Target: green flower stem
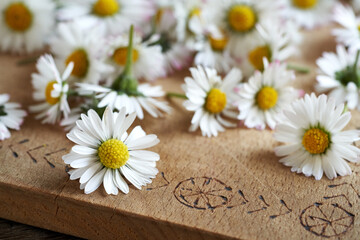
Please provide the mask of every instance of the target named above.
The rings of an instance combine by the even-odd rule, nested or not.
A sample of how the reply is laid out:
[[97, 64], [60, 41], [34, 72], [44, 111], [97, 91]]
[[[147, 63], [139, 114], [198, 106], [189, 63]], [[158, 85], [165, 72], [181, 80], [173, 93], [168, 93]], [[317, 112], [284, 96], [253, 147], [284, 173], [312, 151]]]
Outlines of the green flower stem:
[[124, 70], [120, 75], [118, 78], [116, 78], [112, 86], [113, 89], [118, 91], [122, 91], [128, 94], [136, 94], [137, 92], [138, 83], [137, 79], [133, 76], [133, 72], [132, 68], [133, 62], [133, 39], [134, 29], [133, 25], [131, 25], [129, 35], [129, 42], [127, 50], [127, 55], [126, 62]]
[[126, 63], [125, 67], [124, 72], [123, 74], [127, 76], [131, 76], [132, 78], [132, 73], [133, 55], [133, 35], [134, 29], [133, 25], [131, 25], [129, 35], [129, 40], [127, 52], [127, 56]]
[[169, 93], [166, 94], [166, 95], [168, 98], [173, 97], [181, 98], [184, 99], [188, 99], [186, 96], [186, 95], [178, 93], [169, 92]]
[[306, 74], [310, 72], [310, 69], [306, 67], [296, 65], [292, 64], [288, 64], [287, 67], [288, 70], [293, 70], [297, 72]]

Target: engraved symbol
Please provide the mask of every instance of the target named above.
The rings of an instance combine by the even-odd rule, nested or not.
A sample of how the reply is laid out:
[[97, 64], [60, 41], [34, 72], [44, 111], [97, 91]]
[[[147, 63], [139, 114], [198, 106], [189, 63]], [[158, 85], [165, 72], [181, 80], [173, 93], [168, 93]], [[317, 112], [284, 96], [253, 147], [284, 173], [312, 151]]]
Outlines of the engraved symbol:
[[170, 183], [165, 176], [164, 172], [160, 172], [160, 173], [162, 177], [162, 182], [164, 182], [160, 184], [162, 185], [158, 185], [146, 188], [146, 190], [152, 190], [159, 189], [165, 187], [167, 187]]
[[303, 210], [300, 216], [300, 221], [303, 227], [308, 231], [318, 236], [328, 238], [341, 235], [346, 233], [354, 224], [354, 215], [337, 204], [330, 204], [316, 203], [310, 206]]
[[181, 203], [186, 206], [197, 209], [202, 210], [208, 209], [213, 210], [219, 207], [226, 206], [233, 194], [232, 192], [232, 188], [228, 186], [219, 180], [209, 177], [198, 177], [194, 178], [190, 178], [180, 182], [175, 188], [174, 193], [175, 198]]

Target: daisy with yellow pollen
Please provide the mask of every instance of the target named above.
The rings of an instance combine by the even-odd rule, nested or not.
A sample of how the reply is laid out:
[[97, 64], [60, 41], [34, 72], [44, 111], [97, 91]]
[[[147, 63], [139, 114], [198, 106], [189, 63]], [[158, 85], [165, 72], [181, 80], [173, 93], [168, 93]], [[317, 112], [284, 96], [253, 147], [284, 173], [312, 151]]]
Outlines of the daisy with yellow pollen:
[[195, 112], [195, 113], [191, 121], [191, 126], [189, 131], [195, 131], [200, 127], [203, 136], [211, 137], [212, 136], [217, 136], [219, 131], [220, 132], [226, 131], [224, 127], [234, 127], [237, 125], [224, 119], [223, 116], [236, 119], [237, 113], [236, 107], [233, 106], [233, 102], [236, 97], [234, 90], [235, 86], [242, 80], [242, 74], [240, 70], [234, 68], [227, 74], [223, 80], [221, 78], [217, 73], [215, 69], [205, 68], [199, 66], [196, 68], [190, 68], [190, 71], [193, 77], [185, 77], [185, 84], [182, 86], [187, 99], [184, 103], [184, 107], [189, 111]]
[[274, 20], [270, 22], [265, 23], [256, 27], [258, 34], [249, 45], [247, 49], [246, 48], [242, 49], [240, 66], [243, 71], [245, 76], [251, 76], [255, 70], [264, 71], [264, 58], [269, 62], [273, 62], [277, 61], [284, 62], [289, 58], [297, 53], [297, 47], [295, 42], [291, 35], [288, 32], [285, 26]]
[[96, 27], [90, 30], [84, 29], [79, 23], [76, 22], [72, 23], [62, 23], [58, 25], [56, 35], [50, 39], [50, 47], [51, 51], [55, 56], [56, 62], [60, 69], [64, 69], [71, 61], [75, 64], [69, 80], [70, 83], [79, 82], [94, 83], [98, 83], [102, 77], [106, 76], [114, 69], [110, 66], [105, 64], [101, 55], [101, 45], [100, 43], [104, 34], [103, 28], [99, 27]]
[[20, 109], [20, 104], [12, 102], [8, 102], [10, 97], [8, 94], [0, 94], [0, 141], [4, 140], [5, 139], [10, 138], [11, 134], [9, 130], [10, 129], [20, 130], [19, 129], [23, 122], [23, 118], [28, 114], [25, 111]]
[[68, 65], [61, 77], [59, 72], [51, 55], [45, 55], [40, 57], [36, 65], [37, 69], [40, 73], [32, 73], [32, 84], [35, 90], [33, 94], [33, 98], [37, 101], [43, 102], [37, 105], [30, 106], [30, 111], [34, 113], [39, 113], [36, 115], [36, 119], [43, 119], [41, 123], [48, 123], [53, 124], [58, 121], [59, 121], [61, 117], [67, 118], [68, 114], [70, 113], [70, 109], [67, 101], [67, 97], [69, 86], [66, 80], [67, 80], [71, 73], [73, 69], [74, 65], [71, 61]]
[[[143, 43], [141, 37], [135, 35], [134, 40], [133, 55], [132, 53], [133, 59], [134, 77], [138, 79], [143, 79], [153, 81], [160, 77], [166, 76], [165, 59], [160, 45], [149, 45], [158, 40], [157, 36], [149, 37], [151, 38]], [[107, 42], [107, 55], [108, 57], [107, 62], [114, 67], [114, 72], [110, 76], [110, 78], [114, 78], [123, 72], [126, 64], [127, 52], [128, 44], [129, 46], [128, 36], [124, 34], [113, 38], [110, 38]]]
[[305, 28], [310, 29], [314, 28], [316, 26], [325, 24], [329, 22], [331, 18], [331, 13], [334, 6], [336, 0], [280, 0], [279, 4], [281, 7], [281, 14], [284, 18], [288, 19], [292, 19], [296, 21], [299, 25]]
[[124, 0], [63, 0], [62, 3], [64, 7], [58, 11], [58, 18], [64, 21], [73, 20], [78, 21], [84, 25], [91, 28], [100, 25], [104, 27], [107, 35], [117, 35], [126, 32], [132, 24], [139, 26], [149, 19], [154, 13], [153, 7], [150, 0], [130, 0], [132, 1]]
[[164, 96], [161, 86], [152, 86], [148, 84], [139, 84], [137, 79], [133, 73], [134, 48], [133, 47], [133, 26], [131, 26], [129, 37], [129, 44], [126, 53], [126, 63], [123, 72], [116, 78], [112, 82], [110, 86], [105, 87], [92, 84], [81, 83], [77, 84], [80, 95], [84, 95], [95, 94], [95, 97], [99, 100], [98, 107], [101, 108], [108, 107], [119, 110], [125, 107], [128, 114], [135, 112], [140, 119], [143, 119], [144, 115], [142, 108], [144, 108], [151, 116], [156, 117], [162, 116], [162, 112], [170, 112], [170, 108], [166, 102], [160, 101], [154, 98]]
[[324, 173], [330, 179], [336, 178], [338, 174], [341, 176], [350, 175], [352, 171], [346, 161], [355, 162], [359, 161], [360, 151], [353, 143], [359, 140], [359, 131], [355, 130], [341, 131], [349, 123], [351, 116], [351, 112], [344, 112], [344, 104], [336, 105], [333, 98], [328, 99], [326, 95], [322, 95], [317, 97], [313, 93], [310, 95], [305, 95], [305, 97], [294, 102], [283, 112], [284, 116], [275, 128], [274, 139], [287, 144], [275, 148], [276, 156], [283, 157], [279, 160], [285, 165], [291, 167], [291, 171], [304, 174], [307, 176], [314, 176], [316, 180], [320, 180]]
[[40, 0], [36, 1], [26, 0], [0, 0], [0, 47], [1, 51], [7, 51], [17, 53], [22, 53], [24, 52], [29, 53], [41, 49], [44, 45], [44, 40], [52, 31], [55, 21], [54, 15], [55, 5], [53, 1], [49, 0]]
[[229, 46], [237, 57], [243, 48], [253, 41], [254, 35], [256, 35], [256, 26], [265, 22], [275, 16], [276, 17], [275, 4], [271, 1], [236, 0], [223, 1], [211, 0], [206, 5], [204, 11], [210, 19], [209, 21], [214, 24], [225, 30], [229, 38]]
[[355, 52], [360, 48], [360, 18], [356, 17], [354, 11], [351, 7], [338, 3], [334, 9], [333, 20], [339, 24], [340, 24], [342, 28], [333, 29], [332, 33], [336, 38], [337, 42], [343, 44], [348, 47], [349, 47], [350, 51]]
[[240, 112], [237, 119], [243, 120], [246, 127], [251, 128], [256, 128], [262, 131], [267, 126], [274, 130], [278, 116], [282, 109], [290, 104], [297, 96], [297, 92], [293, 88], [289, 86], [290, 82], [296, 77], [293, 72], [287, 70], [286, 64], [278, 62], [275, 62], [270, 64], [266, 61], [264, 61], [265, 69], [263, 73], [256, 71], [249, 81], [240, 87], [238, 93], [240, 98], [236, 103]]
[[71, 152], [63, 157], [64, 162], [75, 169], [69, 171], [71, 181], [79, 178], [80, 184], [80, 189], [84, 189], [85, 194], [93, 193], [102, 183], [107, 194], [117, 195], [119, 190], [126, 194], [129, 192], [129, 187], [125, 179], [139, 189], [147, 184], [151, 183], [151, 179], [156, 177], [157, 172], [156, 163], [160, 158], [158, 154], [147, 150], [143, 150], [154, 146], [160, 142], [157, 136], [153, 134], [147, 135], [140, 126], [136, 126], [128, 135], [127, 131], [135, 119], [136, 115], [135, 113], [126, 116], [126, 111], [123, 107], [118, 113], [114, 113], [109, 107], [104, 112], [102, 120], [94, 110], [89, 110], [87, 115], [82, 114], [81, 119], [76, 122], [77, 127], [66, 136], [77, 145], [72, 147]]
[[213, 68], [220, 73], [225, 73], [229, 71], [236, 64], [230, 53], [230, 49], [228, 43], [229, 39], [225, 32], [214, 26], [210, 26], [209, 29], [205, 39], [204, 39], [198, 43], [199, 46], [196, 54], [194, 60], [195, 65], [201, 65], [209, 68]]

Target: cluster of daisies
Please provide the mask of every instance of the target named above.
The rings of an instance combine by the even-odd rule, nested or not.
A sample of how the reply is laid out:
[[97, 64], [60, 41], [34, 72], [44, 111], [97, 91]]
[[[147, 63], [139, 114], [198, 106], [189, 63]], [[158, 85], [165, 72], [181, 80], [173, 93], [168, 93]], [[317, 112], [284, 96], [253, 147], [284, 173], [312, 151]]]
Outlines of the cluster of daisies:
[[[360, 50], [359, 19], [355, 16], [360, 7], [360, 1], [351, 1], [352, 6], [333, 0], [185, 0], [178, 1], [166, 0], [36, 0], [2, 0], [0, 4], [0, 51], [18, 53], [30, 53], [46, 46], [50, 53], [40, 56], [36, 64], [37, 72], [32, 74], [33, 98], [37, 102], [28, 109], [44, 124], [60, 124], [68, 132], [67, 137], [76, 144], [63, 160], [73, 168], [69, 173], [71, 179], [80, 179], [80, 187], [87, 193], [94, 192], [102, 183], [107, 194], [129, 193], [129, 183], [138, 188], [150, 183], [157, 173], [156, 163], [160, 158], [158, 154], [144, 149], [155, 146], [159, 141], [155, 134], [147, 135], [139, 125], [128, 134], [128, 130], [136, 117], [160, 117], [172, 111], [164, 96], [185, 98], [183, 104], [185, 109], [194, 113], [189, 130], [194, 131], [200, 129], [204, 137], [216, 136], [226, 128], [239, 126], [234, 120], [239, 120], [246, 127], [260, 130], [273, 129], [275, 140], [285, 143], [275, 149], [276, 155], [282, 157], [280, 161], [296, 172], [321, 179], [324, 173], [329, 178], [351, 174], [351, 169], [346, 161], [354, 162], [358, 161], [360, 150], [353, 145], [360, 135], [356, 130], [342, 131], [351, 119], [351, 114], [347, 109], [360, 109]], [[313, 93], [309, 95], [291, 86], [296, 78], [288, 59], [296, 53], [301, 40], [300, 29], [310, 29], [332, 21], [339, 23], [333, 31], [338, 43], [337, 53], [325, 53], [317, 61], [319, 71], [315, 88], [320, 93], [327, 93], [318, 97]], [[9, 128], [18, 130], [26, 114], [17, 103], [8, 103], [9, 96], [3, 93], [0, 97], [0, 141], [10, 137]], [[191, 76], [186, 77], [182, 89], [184, 93], [165, 93], [160, 86], [152, 83], [157, 79], [191, 65]]]

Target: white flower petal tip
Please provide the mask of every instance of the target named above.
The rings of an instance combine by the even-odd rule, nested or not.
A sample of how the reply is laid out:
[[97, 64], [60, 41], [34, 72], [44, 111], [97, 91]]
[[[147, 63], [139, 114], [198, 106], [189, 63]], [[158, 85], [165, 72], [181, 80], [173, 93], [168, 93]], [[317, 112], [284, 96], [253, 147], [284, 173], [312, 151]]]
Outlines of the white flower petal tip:
[[246, 127], [251, 128], [255, 128], [259, 130], [263, 130], [267, 127], [274, 130], [280, 112], [284, 109], [294, 100], [298, 97], [298, 95], [295, 89], [289, 86], [294, 79], [293, 72], [287, 70], [287, 64], [276, 62], [267, 64], [265, 59], [265, 68], [263, 73], [257, 72], [250, 78], [248, 82], [243, 84], [236, 93], [240, 97], [236, 103], [240, 113], [237, 117], [239, 120], [243, 120]]
[[140, 189], [151, 182], [156, 176], [158, 172], [156, 166], [156, 162], [161, 158], [158, 154], [144, 149], [151, 148], [160, 142], [157, 136], [153, 134], [147, 135], [141, 127], [137, 126], [127, 135], [127, 131], [135, 119], [137, 113], [127, 114], [126, 108], [121, 108], [119, 112], [114, 112], [107, 106], [101, 118], [95, 111], [91, 109], [85, 114], [81, 114], [80, 119], [76, 121], [77, 126], [74, 130], [67, 134], [68, 139], [75, 143], [70, 153], [62, 157], [63, 161], [74, 169], [68, 172], [71, 180], [80, 179], [80, 189], [84, 189], [85, 195], [94, 192], [102, 183], [107, 194], [116, 195], [120, 191], [126, 194], [129, 192], [128, 182]]
[[336, 105], [334, 100], [324, 95], [317, 97], [313, 93], [310, 95], [306, 94], [303, 99], [296, 100], [285, 110], [283, 116], [277, 124], [273, 135], [276, 140], [285, 144], [275, 148], [275, 154], [279, 157], [281, 157], [280, 162], [287, 166], [291, 167], [291, 171], [303, 174], [307, 176], [314, 176], [316, 180], [320, 180], [324, 174], [330, 179], [351, 174], [351, 169], [347, 162], [359, 162], [360, 149], [353, 144], [359, 137], [359, 131], [355, 130], [342, 131], [344, 127], [348, 124], [351, 118], [351, 113], [343, 113], [344, 109], [344, 105]]
[[217, 136], [219, 131], [220, 132], [226, 131], [224, 127], [235, 127], [236, 123], [231, 122], [223, 118], [223, 116], [235, 119], [238, 113], [236, 107], [232, 104], [236, 101], [236, 96], [234, 93], [234, 88], [242, 79], [242, 75], [240, 69], [234, 69], [229, 72], [227, 76], [223, 79], [218, 75], [216, 69], [206, 68], [199, 66], [196, 68], [190, 68], [190, 71], [193, 77], [186, 77], [183, 88], [188, 99], [183, 104], [186, 109], [195, 113], [191, 121], [191, 125], [189, 131], [194, 131], [200, 127], [203, 136], [211, 137], [213, 136]]
[[11, 137], [11, 133], [10, 133], [9, 129], [18, 130], [20, 130], [20, 127], [22, 124], [26, 115], [27, 115], [26, 111], [20, 109], [20, 104], [11, 102], [8, 102], [10, 98], [11, 97], [7, 94], [0, 94], [0, 141], [2, 141]]

